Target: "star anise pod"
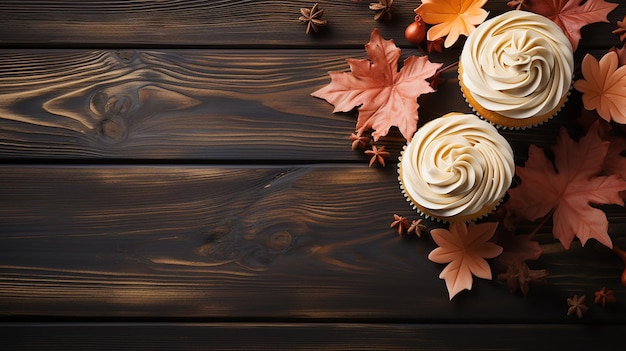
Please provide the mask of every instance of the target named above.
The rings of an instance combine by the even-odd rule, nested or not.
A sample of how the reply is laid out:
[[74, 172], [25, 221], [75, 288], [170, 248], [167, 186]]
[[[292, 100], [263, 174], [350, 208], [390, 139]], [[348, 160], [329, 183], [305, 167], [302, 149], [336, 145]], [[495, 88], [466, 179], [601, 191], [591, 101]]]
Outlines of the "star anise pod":
[[369, 144], [371, 140], [369, 137], [366, 137], [356, 133], [352, 133], [350, 136], [350, 140], [352, 141], [352, 150], [361, 149], [362, 149], [366, 148]]
[[414, 233], [419, 237], [421, 237], [422, 233], [426, 232], [427, 231], [427, 227], [423, 224], [421, 223], [423, 219], [420, 219], [416, 220], [412, 220], [412, 221], [408, 229], [407, 228], [407, 233], [412, 234], [410, 233]]
[[318, 32], [319, 28], [326, 25], [327, 21], [320, 18], [323, 16], [324, 10], [318, 7], [318, 3], [315, 3], [310, 9], [306, 8], [300, 8], [301, 15], [299, 19], [302, 23], [306, 23], [306, 34], [310, 34], [314, 32]]
[[576, 314], [578, 318], [582, 318], [584, 313], [588, 312], [588, 307], [586, 306], [585, 301], [586, 296], [582, 295], [584, 296], [579, 297], [575, 294], [573, 298], [567, 298], [567, 302], [569, 307], [568, 310], [567, 315], [569, 316], [575, 314]]
[[379, 0], [379, 3], [370, 3], [369, 9], [377, 12], [376, 13], [373, 18], [377, 21], [383, 20], [387, 20], [391, 19], [391, 12], [393, 9], [393, 5], [392, 7], [393, 0]]
[[507, 2], [507, 6], [508, 6], [513, 9], [519, 10], [524, 8], [526, 7], [525, 0], [512, 0]]
[[372, 157], [371, 158], [369, 164], [370, 168], [376, 161], [384, 167], [385, 165], [385, 161], [384, 159], [390, 156], [389, 152], [385, 151], [385, 146], [380, 147], [380, 149], [377, 148], [377, 146], [373, 145], [371, 150], [368, 150], [364, 151], [365, 154]]
[[606, 287], [602, 287], [599, 291], [594, 292], [594, 302], [603, 306], [601, 307], [605, 307], [606, 306], [606, 302], [616, 302], [616, 298], [614, 294], [614, 290], [607, 290]]
[[394, 216], [394, 221], [391, 223], [390, 228], [398, 227], [397, 228], [398, 235], [402, 235], [402, 234], [406, 229], [410, 227], [410, 225], [407, 218], [403, 216], [400, 216], [394, 213], [393, 218]]

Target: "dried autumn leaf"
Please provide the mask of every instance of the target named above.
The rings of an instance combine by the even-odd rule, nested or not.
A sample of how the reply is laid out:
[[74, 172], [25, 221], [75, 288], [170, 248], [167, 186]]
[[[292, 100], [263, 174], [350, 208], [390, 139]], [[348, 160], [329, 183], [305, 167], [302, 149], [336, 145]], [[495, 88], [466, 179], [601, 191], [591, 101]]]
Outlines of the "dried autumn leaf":
[[528, 294], [530, 284], [543, 282], [548, 273], [546, 270], [538, 270], [530, 269], [526, 263], [527, 260], [535, 260], [539, 258], [543, 252], [538, 242], [531, 240], [534, 234], [516, 235], [514, 230], [506, 227], [506, 224], [509, 218], [504, 218], [498, 228], [496, 243], [503, 247], [503, 253], [494, 260], [494, 266], [498, 269], [505, 272], [498, 275], [498, 280], [505, 282], [511, 292], [521, 291], [524, 295]]
[[564, 32], [570, 41], [575, 52], [581, 37], [580, 29], [585, 25], [598, 22], [604, 22], [608, 23], [607, 15], [619, 5], [601, 0], [526, 0], [524, 4], [528, 10], [544, 16], [550, 19], [558, 25]]
[[445, 37], [444, 47], [448, 48], [454, 44], [458, 39], [460, 35], [468, 36], [475, 28], [487, 18], [488, 12], [481, 8], [488, 0], [423, 0], [422, 3], [414, 12], [423, 18], [424, 22], [435, 25], [429, 29], [427, 33], [427, 40], [431, 41]]
[[426, 80], [432, 76], [441, 65], [429, 62], [426, 56], [417, 57], [412, 56], [405, 60], [402, 69], [398, 72], [398, 62], [401, 52], [392, 40], [384, 40], [377, 29], [373, 29], [370, 40], [365, 46], [370, 60], [364, 59], [346, 59], [352, 72], [329, 72], [331, 83], [310, 95], [324, 99], [334, 105], [334, 112], [347, 112], [358, 106], [359, 113], [356, 127], [358, 135], [368, 129], [374, 129], [373, 137], [374, 141], [387, 134], [391, 126], [397, 126], [405, 139], [410, 141], [417, 128], [418, 114], [418, 107], [417, 98], [422, 94], [429, 93], [434, 91]]
[[553, 164], [537, 146], [531, 145], [529, 149], [529, 157], [524, 167], [516, 167], [516, 173], [521, 179], [521, 184], [509, 191], [510, 198], [506, 205], [509, 211], [524, 219], [533, 221], [543, 217], [553, 211], [553, 234], [567, 250], [574, 238], [578, 237], [584, 246], [588, 239], [592, 238], [612, 249], [612, 241], [608, 234], [608, 223], [605, 213], [601, 210], [590, 206], [590, 204], [610, 204], [625, 205], [618, 193], [626, 189], [626, 181], [617, 175], [601, 176], [604, 161], [610, 143], [602, 140], [598, 135], [598, 121], [590, 127], [586, 135], [577, 143], [568, 136], [566, 131], [562, 129], [557, 143], [553, 148], [555, 159]]
[[431, 230], [431, 236], [439, 247], [434, 249], [428, 256], [429, 260], [442, 264], [448, 264], [438, 277], [445, 280], [450, 299], [464, 289], [471, 290], [473, 283], [472, 275], [485, 279], [493, 279], [490, 267], [485, 259], [497, 257], [502, 251], [502, 247], [488, 241], [495, 233], [498, 223], [485, 223], [477, 224], [472, 222], [467, 227], [465, 223], [451, 223], [449, 230], [439, 228]]
[[529, 234], [525, 235], [514, 235], [508, 232], [498, 239], [498, 244], [503, 247], [503, 253], [498, 259], [498, 260], [507, 264], [515, 263], [519, 261], [534, 260], [538, 259], [542, 255], [543, 251], [538, 242], [530, 240], [533, 236]]
[[590, 110], [596, 110], [600, 116], [607, 121], [613, 120], [622, 124], [626, 124], [626, 66], [618, 67], [618, 56], [616, 52], [610, 51], [602, 57], [599, 63], [591, 54], [586, 54], [582, 63], [582, 69], [583, 79], [577, 80], [574, 84], [574, 88], [583, 93], [582, 99], [585, 109]]

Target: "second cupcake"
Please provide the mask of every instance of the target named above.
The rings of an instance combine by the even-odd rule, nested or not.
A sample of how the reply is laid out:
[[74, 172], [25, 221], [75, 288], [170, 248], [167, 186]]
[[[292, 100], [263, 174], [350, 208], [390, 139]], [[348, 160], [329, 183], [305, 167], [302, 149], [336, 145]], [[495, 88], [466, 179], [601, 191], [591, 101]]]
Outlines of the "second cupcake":
[[557, 113], [566, 101], [571, 87], [574, 64], [571, 44], [563, 32], [555, 23], [543, 16], [520, 10], [513, 10], [488, 20], [471, 33], [464, 45], [459, 64], [459, 79], [464, 96], [472, 108], [483, 118], [499, 126], [509, 128], [523, 128], [540, 124], [547, 120]]

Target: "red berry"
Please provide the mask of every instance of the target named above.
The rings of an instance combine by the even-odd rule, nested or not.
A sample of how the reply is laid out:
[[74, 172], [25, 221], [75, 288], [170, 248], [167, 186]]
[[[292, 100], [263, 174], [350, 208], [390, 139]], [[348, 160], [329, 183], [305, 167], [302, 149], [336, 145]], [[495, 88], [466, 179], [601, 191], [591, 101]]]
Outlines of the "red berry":
[[415, 21], [408, 26], [405, 30], [405, 38], [410, 42], [414, 44], [419, 45], [425, 38], [426, 34], [426, 30], [425, 25], [423, 21], [419, 15], [415, 15]]

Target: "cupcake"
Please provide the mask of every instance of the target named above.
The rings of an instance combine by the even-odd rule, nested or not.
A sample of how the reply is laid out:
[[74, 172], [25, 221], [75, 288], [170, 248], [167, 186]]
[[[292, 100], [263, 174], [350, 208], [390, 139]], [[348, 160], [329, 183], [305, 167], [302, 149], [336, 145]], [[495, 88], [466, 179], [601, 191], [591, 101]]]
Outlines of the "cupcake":
[[401, 155], [398, 168], [400, 187], [406, 198], [416, 210], [427, 217], [448, 222], [466, 222], [482, 217], [496, 208], [510, 186], [514, 173], [514, 162], [512, 149], [506, 139], [500, 135], [493, 125], [472, 114], [450, 113], [427, 123], [418, 130], [411, 141], [407, 143]]
[[462, 91], [469, 105], [483, 118], [499, 126], [509, 128], [523, 128], [540, 124], [549, 119], [558, 112], [566, 101], [571, 87], [574, 66], [572, 46], [563, 32], [555, 23], [543, 16], [520, 10], [512, 10], [486, 21], [470, 34], [463, 47], [459, 64], [459, 79]]

